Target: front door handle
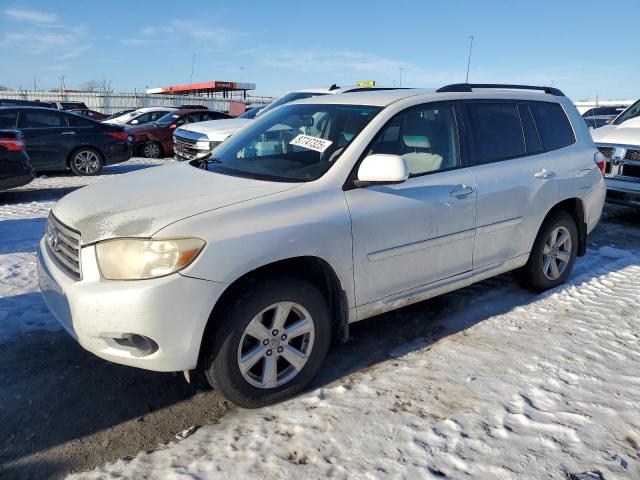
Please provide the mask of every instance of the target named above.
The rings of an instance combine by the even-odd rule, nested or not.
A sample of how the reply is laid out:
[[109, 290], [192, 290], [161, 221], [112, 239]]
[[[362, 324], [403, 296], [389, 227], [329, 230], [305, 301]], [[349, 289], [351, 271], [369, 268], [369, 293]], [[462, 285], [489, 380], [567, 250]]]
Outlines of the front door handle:
[[74, 135], [77, 133], [74, 131], [65, 131], [67, 132], [62, 132], [62, 135]]
[[456, 186], [456, 187], [452, 192], [451, 190], [451, 195], [452, 197], [461, 198], [465, 197], [469, 195], [474, 192], [474, 188], [470, 186], [460, 184]]
[[547, 179], [552, 177], [556, 174], [555, 173], [551, 171], [547, 171], [546, 169], [542, 168], [543, 169], [538, 169], [534, 175], [535, 178], [543, 179]]

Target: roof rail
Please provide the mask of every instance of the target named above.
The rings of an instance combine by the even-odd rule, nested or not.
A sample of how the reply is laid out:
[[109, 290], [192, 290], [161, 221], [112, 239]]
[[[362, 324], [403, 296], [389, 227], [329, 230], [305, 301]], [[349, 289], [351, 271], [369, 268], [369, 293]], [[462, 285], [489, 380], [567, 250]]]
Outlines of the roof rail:
[[556, 96], [565, 96], [563, 92], [557, 88], [544, 86], [515, 85], [511, 84], [477, 84], [461, 83], [459, 84], [452, 84], [444, 86], [435, 91], [438, 93], [449, 92], [471, 92], [475, 89], [503, 89], [526, 90], [544, 91], [542, 92]]

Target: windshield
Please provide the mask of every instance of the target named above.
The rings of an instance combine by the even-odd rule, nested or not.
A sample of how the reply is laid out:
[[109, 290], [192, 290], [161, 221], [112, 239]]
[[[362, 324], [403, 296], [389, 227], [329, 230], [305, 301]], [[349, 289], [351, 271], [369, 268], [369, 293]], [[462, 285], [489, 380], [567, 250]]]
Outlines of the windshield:
[[237, 117], [238, 118], [249, 119], [253, 119], [264, 107], [260, 106], [262, 107], [255, 107], [250, 109], [246, 111], [242, 114]]
[[276, 100], [265, 107], [256, 114], [256, 116], [260, 116], [280, 106], [294, 101], [321, 95], [326, 95], [326, 93], [298, 92], [291, 92]]
[[639, 100], [628, 108], [613, 121], [612, 124], [617, 125], [622, 123], [627, 120], [640, 116], [640, 100]]
[[165, 115], [161, 117], [157, 120], [155, 121], [159, 124], [168, 124], [177, 121], [180, 117], [181, 116], [173, 112], [170, 112]]
[[[225, 174], [273, 181], [294, 182], [305, 182], [314, 180], [322, 176], [334, 163], [349, 144], [381, 109], [381, 107], [350, 105], [322, 104], [291, 104], [283, 107], [266, 116], [254, 121], [251, 125], [230, 138], [214, 150], [212, 159], [206, 161], [206, 168], [210, 171]], [[194, 161], [191, 165], [202, 166], [202, 162]]]

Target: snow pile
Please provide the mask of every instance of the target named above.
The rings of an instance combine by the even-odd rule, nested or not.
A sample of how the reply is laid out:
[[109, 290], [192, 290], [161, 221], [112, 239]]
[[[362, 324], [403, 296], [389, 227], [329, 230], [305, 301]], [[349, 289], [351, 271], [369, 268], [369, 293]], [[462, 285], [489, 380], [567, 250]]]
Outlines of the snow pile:
[[257, 411], [239, 411], [225, 417], [220, 424], [203, 427], [184, 441], [71, 478], [201, 479], [236, 478], [434, 478], [514, 479], [566, 478], [566, 474], [599, 470], [607, 480], [638, 478], [640, 451], [640, 355], [639, 328], [640, 256], [607, 248], [599, 253], [592, 251], [578, 263], [575, 276], [568, 285], [541, 296], [528, 295], [505, 280], [456, 292], [446, 315], [447, 321], [474, 325], [437, 341], [422, 338], [389, 352], [389, 360], [350, 375], [292, 401]]

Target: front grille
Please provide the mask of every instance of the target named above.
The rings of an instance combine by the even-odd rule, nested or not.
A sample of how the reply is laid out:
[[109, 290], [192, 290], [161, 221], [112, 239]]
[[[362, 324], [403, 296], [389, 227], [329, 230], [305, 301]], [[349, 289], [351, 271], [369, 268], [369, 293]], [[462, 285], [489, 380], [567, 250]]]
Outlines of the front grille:
[[610, 159], [612, 157], [614, 150], [614, 148], [612, 147], [598, 147], [598, 150], [608, 159]]
[[196, 142], [190, 139], [182, 138], [178, 138], [177, 135], [174, 139], [174, 151], [176, 155], [185, 159], [191, 160], [197, 158], [199, 152], [195, 146]]
[[49, 251], [53, 256], [61, 267], [71, 276], [76, 279], [81, 279], [80, 250], [80, 233], [63, 224], [51, 212], [47, 221], [45, 239], [46, 244]]
[[624, 164], [622, 167], [621, 171], [619, 174], [620, 176], [631, 177], [637, 178], [640, 177], [640, 166], [631, 164]]
[[640, 150], [627, 150], [625, 157], [626, 160], [636, 161], [640, 162]]

